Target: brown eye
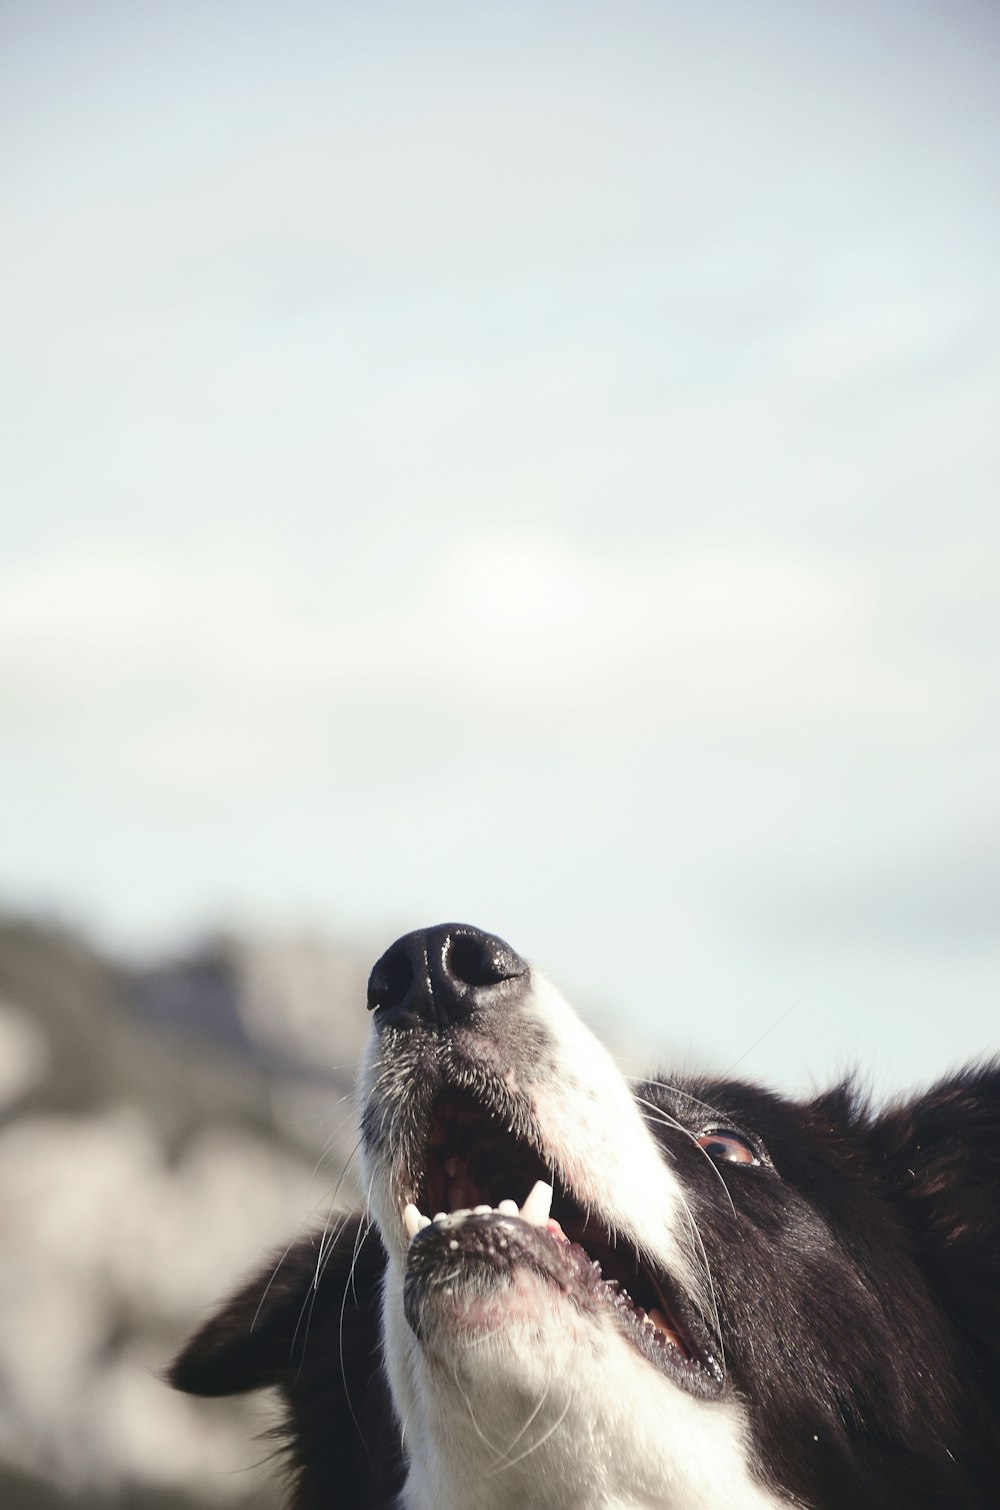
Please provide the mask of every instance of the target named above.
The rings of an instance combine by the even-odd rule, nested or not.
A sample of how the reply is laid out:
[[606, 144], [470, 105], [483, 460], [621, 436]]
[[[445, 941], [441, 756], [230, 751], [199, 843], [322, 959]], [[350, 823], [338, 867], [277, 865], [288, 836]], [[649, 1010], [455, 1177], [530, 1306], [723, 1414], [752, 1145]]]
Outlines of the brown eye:
[[698, 1136], [696, 1141], [714, 1160], [752, 1165], [758, 1165], [760, 1161], [753, 1147], [748, 1140], [741, 1135], [730, 1131], [709, 1131]]

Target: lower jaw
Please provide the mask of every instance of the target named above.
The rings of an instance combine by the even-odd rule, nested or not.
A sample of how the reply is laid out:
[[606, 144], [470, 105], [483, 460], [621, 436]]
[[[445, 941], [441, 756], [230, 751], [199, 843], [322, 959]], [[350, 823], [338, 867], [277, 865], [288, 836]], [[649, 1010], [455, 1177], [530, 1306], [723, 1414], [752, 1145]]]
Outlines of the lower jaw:
[[[429, 1285], [418, 1303], [408, 1299], [407, 1312], [411, 1327], [423, 1341], [437, 1334], [446, 1344], [460, 1338], [474, 1339], [511, 1332], [511, 1345], [516, 1348], [514, 1333], [519, 1333], [522, 1346], [525, 1332], [529, 1333], [528, 1344], [538, 1346], [544, 1337], [554, 1335], [571, 1345], [586, 1345], [586, 1328], [603, 1325], [613, 1328], [640, 1360], [665, 1373], [670, 1368], [646, 1350], [665, 1346], [656, 1339], [657, 1328], [650, 1326], [650, 1335], [634, 1323], [621, 1324], [610, 1306], [595, 1304], [592, 1297], [581, 1296], [579, 1305], [556, 1284], [526, 1266], [501, 1275], [466, 1275], [452, 1282]], [[694, 1367], [678, 1349], [676, 1368]]]

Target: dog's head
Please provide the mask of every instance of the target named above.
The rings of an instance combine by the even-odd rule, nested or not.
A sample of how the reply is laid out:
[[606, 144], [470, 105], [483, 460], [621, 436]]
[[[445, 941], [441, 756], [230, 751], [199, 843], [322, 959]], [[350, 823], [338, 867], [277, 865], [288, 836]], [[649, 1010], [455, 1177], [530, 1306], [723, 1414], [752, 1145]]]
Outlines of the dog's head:
[[407, 1508], [628, 1506], [703, 1507], [987, 1505], [986, 1487], [997, 1470], [1000, 1076], [982, 1071], [875, 1119], [844, 1089], [801, 1106], [744, 1084], [654, 1080], [632, 1087], [554, 989], [499, 938], [447, 924], [401, 938], [375, 965], [368, 990], [374, 1028], [359, 1087], [367, 1208], [324, 1239], [307, 1240], [243, 1291], [193, 1340], [174, 1366], [172, 1382], [195, 1393], [221, 1394], [274, 1384], [286, 1395], [297, 1507], [403, 1505]]

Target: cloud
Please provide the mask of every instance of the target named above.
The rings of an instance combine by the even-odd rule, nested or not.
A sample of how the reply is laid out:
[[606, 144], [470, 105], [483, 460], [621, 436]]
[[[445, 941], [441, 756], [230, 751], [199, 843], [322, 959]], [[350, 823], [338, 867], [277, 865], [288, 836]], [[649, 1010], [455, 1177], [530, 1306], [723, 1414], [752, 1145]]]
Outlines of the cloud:
[[943, 715], [961, 719], [975, 690], [955, 684], [944, 662], [931, 682], [879, 637], [877, 578], [853, 562], [790, 551], [785, 544], [752, 553], [698, 539], [635, 554], [599, 555], [553, 537], [471, 533], [443, 548], [435, 542], [382, 599], [341, 602], [325, 588], [321, 562], [312, 572], [228, 551], [223, 562], [124, 542], [60, 553], [7, 571], [0, 583], [0, 694], [8, 748], [36, 749], [56, 768], [154, 789], [181, 786], [209, 797], [343, 775], [371, 762], [390, 770], [417, 745], [428, 759], [471, 730], [504, 746], [531, 741], [541, 761], [582, 743], [618, 749], [700, 739], [763, 741], [765, 745], [834, 739], [860, 724], [898, 742], [926, 734]]

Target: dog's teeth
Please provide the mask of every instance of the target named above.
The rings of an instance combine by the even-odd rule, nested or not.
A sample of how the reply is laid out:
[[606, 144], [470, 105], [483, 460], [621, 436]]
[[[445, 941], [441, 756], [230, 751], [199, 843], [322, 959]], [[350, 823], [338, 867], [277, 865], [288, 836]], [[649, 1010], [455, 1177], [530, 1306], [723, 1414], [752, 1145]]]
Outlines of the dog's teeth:
[[409, 1203], [404, 1208], [403, 1215], [404, 1223], [408, 1239], [412, 1239], [420, 1229], [424, 1219], [415, 1204]]
[[550, 1213], [553, 1191], [551, 1186], [542, 1181], [537, 1181], [533, 1187], [522, 1206], [520, 1210], [520, 1217], [531, 1224], [542, 1227], [547, 1221]]
[[409, 1240], [429, 1225], [462, 1219], [470, 1215], [482, 1216], [497, 1213], [508, 1216], [519, 1216], [533, 1225], [544, 1227], [548, 1221], [552, 1198], [552, 1187], [538, 1180], [521, 1207], [511, 1198], [504, 1199], [495, 1207], [484, 1203], [472, 1208], [459, 1208], [451, 1212], [439, 1211], [432, 1218], [424, 1215], [414, 1203], [408, 1203], [403, 1210], [404, 1226]]

